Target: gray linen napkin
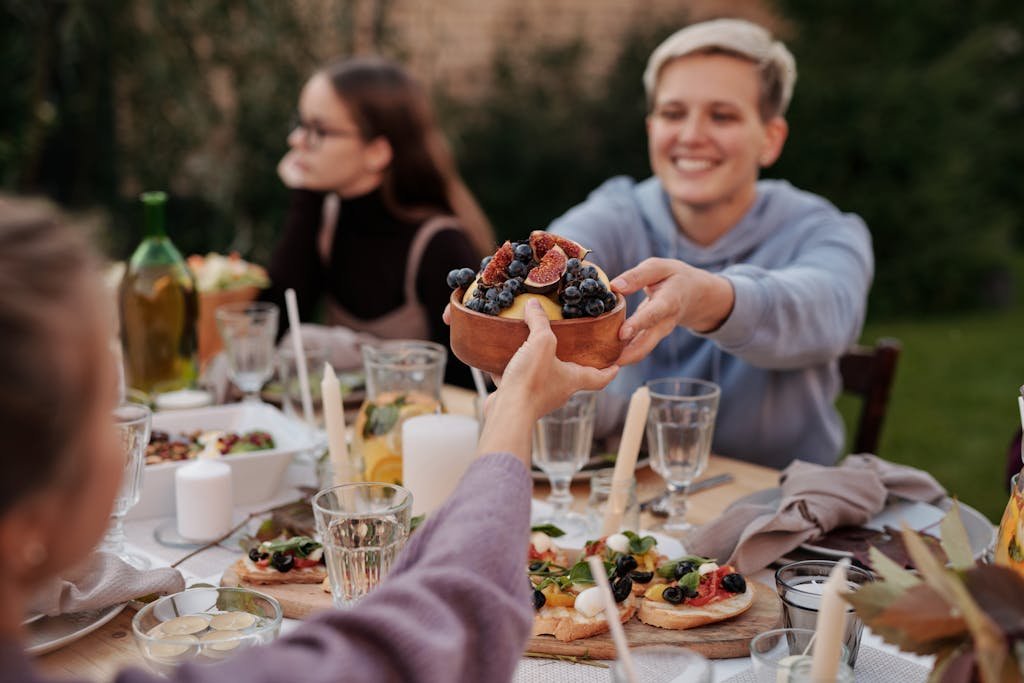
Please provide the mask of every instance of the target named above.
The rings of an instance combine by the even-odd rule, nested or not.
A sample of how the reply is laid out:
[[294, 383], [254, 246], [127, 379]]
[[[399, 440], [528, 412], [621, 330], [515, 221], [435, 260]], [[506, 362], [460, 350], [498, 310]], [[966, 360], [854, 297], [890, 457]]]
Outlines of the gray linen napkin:
[[30, 602], [29, 611], [50, 616], [103, 608], [151, 594], [168, 594], [184, 590], [185, 584], [184, 579], [178, 570], [167, 567], [145, 570], [136, 569], [111, 553], [95, 552], [88, 558], [61, 577], [53, 580], [37, 591]]
[[740, 499], [727, 508], [719, 518], [696, 529], [687, 546], [688, 551], [705, 557], [726, 558], [741, 574], [758, 571], [805, 542], [815, 539], [840, 526], [861, 526], [882, 511], [889, 494], [913, 501], [934, 502], [945, 496], [945, 489], [928, 473], [911, 467], [894, 464], [870, 454], [848, 455], [839, 466], [831, 467], [796, 460], [780, 474], [782, 500], [777, 506]]

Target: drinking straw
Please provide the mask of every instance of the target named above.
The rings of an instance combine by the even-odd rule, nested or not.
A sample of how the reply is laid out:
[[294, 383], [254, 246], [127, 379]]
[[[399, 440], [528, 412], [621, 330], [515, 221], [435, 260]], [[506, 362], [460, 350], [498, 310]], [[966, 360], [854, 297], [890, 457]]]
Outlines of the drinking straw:
[[294, 350], [304, 418], [307, 425], [314, 425], [312, 405], [305, 354], [302, 340], [296, 295], [294, 289], [288, 288], [285, 292], [286, 307]]
[[603, 522], [603, 535], [607, 536], [617, 532], [628, 501], [629, 490], [635, 475], [635, 467], [651, 400], [647, 386], [640, 386], [631, 396], [626, 419], [613, 473], [611, 488]]
[[620, 614], [614, 598], [603, 562], [599, 556], [591, 555], [587, 560], [591, 573], [597, 584], [604, 599], [605, 605], [604, 609], [619, 660], [628, 683], [636, 683], [637, 679], [632, 659], [620, 618]]

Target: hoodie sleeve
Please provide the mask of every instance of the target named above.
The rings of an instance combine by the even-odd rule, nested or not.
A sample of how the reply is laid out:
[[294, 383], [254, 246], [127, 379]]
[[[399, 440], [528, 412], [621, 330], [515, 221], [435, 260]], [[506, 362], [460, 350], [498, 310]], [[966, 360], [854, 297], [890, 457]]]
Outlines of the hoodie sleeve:
[[735, 294], [734, 308], [722, 326], [705, 336], [729, 352], [756, 366], [775, 369], [791, 369], [829, 361], [841, 355], [859, 336], [866, 312], [867, 295], [873, 275], [873, 259], [870, 233], [860, 217], [835, 211], [821, 211], [804, 218], [808, 229], [798, 231], [801, 237], [792, 259], [782, 267], [768, 268], [750, 264], [738, 264], [727, 267], [720, 273], [732, 283]]

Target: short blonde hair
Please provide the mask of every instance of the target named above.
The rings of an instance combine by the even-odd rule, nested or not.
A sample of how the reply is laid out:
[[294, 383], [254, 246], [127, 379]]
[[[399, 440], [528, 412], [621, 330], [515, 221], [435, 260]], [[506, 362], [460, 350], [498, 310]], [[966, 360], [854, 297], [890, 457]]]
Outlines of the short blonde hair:
[[766, 121], [785, 114], [792, 96], [797, 74], [794, 57], [781, 41], [774, 40], [769, 32], [759, 25], [741, 19], [717, 19], [691, 25], [677, 31], [659, 45], [650, 56], [643, 78], [649, 107], [653, 104], [658, 79], [663, 68], [673, 60], [693, 54], [727, 54], [753, 62], [758, 68], [761, 83], [759, 109], [762, 119]]

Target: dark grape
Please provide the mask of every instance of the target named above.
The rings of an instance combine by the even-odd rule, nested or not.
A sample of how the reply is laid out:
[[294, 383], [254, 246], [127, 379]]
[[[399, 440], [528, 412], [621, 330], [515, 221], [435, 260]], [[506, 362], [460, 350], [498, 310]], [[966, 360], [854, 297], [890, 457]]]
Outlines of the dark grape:
[[483, 300], [479, 298], [473, 298], [465, 304], [468, 309], [474, 312], [480, 313], [483, 312], [483, 308], [484, 304]]
[[597, 280], [599, 278], [598, 273], [596, 268], [592, 266], [585, 266], [580, 269], [578, 275], [584, 279], [588, 278]]
[[519, 278], [511, 278], [505, 282], [505, 287], [506, 291], [510, 292], [513, 296], [519, 293], [522, 289], [522, 280]]
[[567, 273], [574, 273], [581, 268], [581, 263], [580, 259], [574, 257], [567, 260], [566, 265]]
[[514, 296], [507, 291], [503, 291], [498, 294], [496, 301], [498, 305], [501, 309], [509, 308], [512, 305], [514, 300]]
[[528, 272], [527, 266], [522, 262], [514, 259], [507, 268], [509, 276], [516, 278], [525, 276]]
[[597, 317], [603, 314], [605, 310], [604, 303], [598, 299], [591, 299], [585, 302], [584, 309], [587, 315], [591, 317]]
[[488, 255], [482, 259], [480, 266], [480, 270], [483, 271], [487, 266], [490, 262], [494, 256]]
[[527, 264], [531, 262], [533, 258], [533, 249], [526, 243], [519, 243], [514, 249], [514, 255], [515, 259]]
[[599, 292], [599, 285], [597, 279], [586, 278], [582, 280], [579, 286], [580, 292], [585, 296], [593, 296]]
[[489, 300], [484, 303], [482, 312], [488, 315], [497, 316], [500, 311], [498, 304], [494, 301]]
[[457, 289], [460, 285], [460, 269], [452, 269], [447, 275], [446, 282], [450, 289]]
[[470, 268], [463, 268], [458, 271], [457, 278], [458, 284], [463, 287], [467, 287], [476, 279], [476, 273]]
[[578, 305], [572, 304], [565, 304], [562, 308], [562, 314], [565, 319], [569, 319], [582, 317], [582, 312]]
[[571, 285], [564, 289], [561, 296], [563, 303], [576, 304], [581, 300], [582, 296], [578, 287]]

